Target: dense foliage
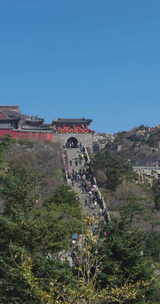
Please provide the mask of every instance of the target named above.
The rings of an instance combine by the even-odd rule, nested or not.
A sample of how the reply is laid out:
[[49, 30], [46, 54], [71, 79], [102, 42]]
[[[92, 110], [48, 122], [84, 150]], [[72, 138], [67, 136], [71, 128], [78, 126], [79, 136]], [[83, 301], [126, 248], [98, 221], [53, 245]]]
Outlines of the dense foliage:
[[[49, 171], [45, 171], [41, 162], [41, 171], [38, 164], [33, 164], [33, 158], [27, 154], [27, 160], [23, 162], [18, 161], [16, 155], [11, 153], [17, 144], [5, 139], [0, 145], [0, 195], [3, 212], [0, 218], [0, 304], [81, 304], [113, 304], [117, 303], [122, 304], [150, 303], [157, 300], [159, 295], [157, 282], [154, 278], [154, 270], [152, 265], [159, 260], [158, 249], [156, 254], [147, 248], [152, 244], [156, 245], [159, 235], [152, 234], [152, 239], [143, 231], [134, 225], [136, 216], [144, 211], [136, 204], [128, 204], [119, 211], [119, 216], [113, 219], [111, 223], [98, 225], [97, 219], [89, 217], [85, 218], [81, 211], [80, 204], [76, 194], [67, 185], [57, 185], [56, 189], [54, 184], [53, 191], [44, 190], [49, 185], [43, 181], [49, 176], [50, 180], [56, 176]], [[96, 160], [99, 168], [104, 169], [106, 176], [111, 177], [111, 182], [105, 177], [105, 185], [113, 190], [122, 181], [122, 177], [129, 178], [132, 173], [129, 165], [109, 155], [105, 152], [102, 156], [98, 155]], [[81, 240], [74, 245], [71, 241], [73, 232], [81, 236]], [[25, 155], [26, 150], [20, 152], [21, 156]], [[61, 179], [63, 175], [59, 174], [57, 179]], [[111, 171], [106, 171], [109, 165]], [[93, 232], [96, 225], [96, 234]]]
[[129, 163], [124, 159], [122, 157], [118, 156], [112, 154], [106, 150], [105, 149], [104, 151], [97, 153], [95, 157], [93, 165], [94, 165], [94, 169], [97, 176], [97, 179], [100, 186], [114, 191], [119, 184], [121, 183], [124, 178], [131, 178], [133, 174], [132, 168]]
[[81, 211], [79, 206], [79, 202], [75, 194], [66, 186], [61, 186], [42, 201], [40, 188], [42, 187], [43, 178], [31, 165], [28, 160], [28, 166], [24, 165], [24, 162], [20, 163], [7, 161], [4, 156], [4, 151], [8, 151], [13, 143], [7, 140], [1, 143], [1, 161], [0, 190], [1, 198], [4, 202], [3, 214], [0, 218], [0, 271], [1, 275], [0, 282], [0, 303], [34, 303], [38, 303], [34, 298], [31, 291], [27, 288], [27, 284], [21, 275], [19, 267], [21, 263], [23, 254], [28, 254], [32, 256], [34, 267], [34, 273], [39, 277], [43, 277], [42, 283], [47, 285], [47, 281], [51, 274], [56, 278], [69, 280], [71, 274], [69, 271], [69, 266], [65, 263], [62, 268], [62, 263], [54, 258], [55, 255], [64, 250], [68, 250], [73, 232], [81, 231]]

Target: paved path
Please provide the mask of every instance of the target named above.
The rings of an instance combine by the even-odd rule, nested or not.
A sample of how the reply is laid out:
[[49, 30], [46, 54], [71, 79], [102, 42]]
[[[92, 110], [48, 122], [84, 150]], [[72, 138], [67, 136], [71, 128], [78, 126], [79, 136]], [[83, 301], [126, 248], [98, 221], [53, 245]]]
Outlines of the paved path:
[[[110, 217], [109, 212], [106, 207], [105, 203], [102, 197], [97, 185], [96, 186], [96, 191], [101, 199], [102, 203], [102, 205], [97, 204], [91, 201], [89, 191], [82, 191], [81, 182], [82, 181], [71, 181], [70, 177], [69, 179], [68, 177], [68, 173], [72, 175], [72, 172], [78, 172], [79, 170], [83, 170], [86, 168], [86, 164], [91, 162], [90, 161], [86, 148], [84, 153], [82, 152], [80, 148], [66, 148], [64, 154], [65, 152], [65, 162], [66, 176], [68, 183], [78, 195], [81, 203], [82, 209], [85, 215], [89, 215], [93, 216], [93, 215], [99, 218], [99, 220], [104, 220], [104, 216], [101, 215], [103, 214], [104, 215], [104, 209], [106, 211], [108, 220], [110, 220]], [[94, 177], [94, 184], [96, 184], [96, 181]]]
[[[92, 192], [87, 188], [84, 189], [82, 186], [83, 180], [83, 174], [77, 174], [77, 172], [81, 172], [86, 171], [87, 168], [91, 168], [89, 156], [86, 149], [83, 146], [83, 152], [81, 147], [79, 148], [70, 148], [64, 149], [63, 157], [65, 169], [66, 178], [68, 183], [74, 191], [78, 195], [84, 216], [93, 216], [98, 219], [90, 227], [93, 233], [97, 235], [97, 229], [100, 222], [110, 221], [110, 216], [109, 212], [106, 207], [106, 205], [102, 197], [97, 185], [96, 180], [93, 176], [93, 174], [90, 175], [89, 180], [86, 173], [86, 184], [88, 181], [92, 184], [90, 185]], [[78, 262], [75, 262], [75, 258], [73, 256], [73, 252], [76, 258], [77, 253], [75, 248], [75, 243], [72, 243], [71, 249], [67, 252], [62, 252], [61, 260], [68, 260], [70, 266], [72, 267]], [[95, 200], [93, 199], [94, 195], [93, 187], [94, 187], [98, 198], [97, 200], [97, 204], [95, 204]], [[98, 200], [101, 202], [101, 207], [98, 203]], [[74, 179], [71, 178], [74, 176]]]

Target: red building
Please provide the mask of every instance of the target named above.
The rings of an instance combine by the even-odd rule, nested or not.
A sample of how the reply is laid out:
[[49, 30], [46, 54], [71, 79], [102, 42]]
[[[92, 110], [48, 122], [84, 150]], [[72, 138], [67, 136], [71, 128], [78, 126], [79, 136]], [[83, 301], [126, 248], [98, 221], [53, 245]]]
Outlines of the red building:
[[9, 135], [14, 138], [24, 138], [33, 139], [44, 140], [48, 140], [52, 141], [53, 139], [53, 130], [52, 130], [50, 125], [46, 124], [44, 124], [44, 119], [34, 116], [23, 115], [20, 111], [19, 107], [17, 106], [0, 106], [0, 135], [1, 137], [7, 135]]
[[84, 118], [78, 119], [73, 119], [59, 118], [51, 123], [53, 124], [48, 124], [44, 123], [44, 119], [37, 116], [33, 116], [25, 115], [20, 112], [19, 106], [0, 106], [0, 137], [7, 135], [7, 134], [14, 138], [22, 138], [42, 140], [57, 141], [61, 141], [61, 143], [66, 143], [66, 140], [70, 140], [69, 138], [77, 137], [73, 139], [78, 142], [78, 141], [83, 143], [87, 146], [88, 142], [90, 142], [90, 147], [92, 144], [92, 135], [95, 133], [88, 127], [93, 120]]
[[87, 119], [83, 118], [79, 119], [72, 119], [58, 118], [57, 120], [52, 122], [53, 127], [56, 132], [61, 134], [72, 133], [77, 134], [75, 133], [84, 134], [89, 133], [93, 133], [93, 131], [88, 127], [89, 125], [92, 121], [91, 119]]

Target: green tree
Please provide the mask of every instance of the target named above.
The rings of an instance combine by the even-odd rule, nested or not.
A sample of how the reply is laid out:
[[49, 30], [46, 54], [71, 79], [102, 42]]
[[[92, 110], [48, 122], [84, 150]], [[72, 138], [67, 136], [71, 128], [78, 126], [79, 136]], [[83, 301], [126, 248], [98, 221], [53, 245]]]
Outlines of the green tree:
[[83, 238], [78, 246], [77, 251], [79, 259], [79, 265], [75, 269], [74, 282], [65, 282], [67, 283], [57, 282], [51, 275], [48, 288], [42, 287], [41, 281], [34, 275], [33, 270], [34, 265], [32, 259], [28, 256], [24, 256], [24, 259], [20, 268], [23, 276], [30, 287], [33, 293], [40, 303], [53, 304], [96, 304], [103, 303], [110, 304], [117, 303], [121, 304], [130, 303], [135, 303], [135, 300], [142, 299], [144, 294], [143, 290], [148, 286], [148, 282], [143, 282], [139, 281], [130, 283], [127, 282], [118, 286], [115, 284], [111, 286], [107, 286], [104, 288], [97, 288], [97, 279], [98, 275], [101, 271], [101, 264], [102, 256], [98, 256], [97, 253], [99, 238], [92, 233], [92, 225], [95, 224], [95, 217], [87, 217], [86, 220], [87, 226], [84, 231]]
[[[100, 248], [99, 255], [103, 256], [102, 265], [102, 271], [99, 276], [99, 283], [103, 288], [109, 286], [121, 286], [126, 283], [134, 283], [142, 281], [142, 282], [147, 282], [152, 280], [153, 272], [150, 262], [146, 256], [145, 249], [146, 233], [139, 230], [134, 226], [134, 218], [143, 210], [139, 210], [136, 205], [130, 207], [131, 203], [130, 203], [121, 209], [120, 216], [114, 219], [112, 217], [112, 222], [109, 226], [108, 224], [104, 226], [103, 233], [101, 237], [102, 242]], [[148, 293], [148, 289], [146, 285], [146, 288], [140, 288], [140, 293], [146, 296]]]
[[94, 166], [95, 173], [97, 173], [100, 171], [102, 171], [105, 175], [103, 179], [101, 173], [101, 178], [98, 178], [98, 174], [97, 174], [97, 178], [99, 185], [106, 188], [114, 191], [119, 184], [121, 183], [124, 178], [131, 178], [133, 175], [133, 173], [131, 165], [125, 160], [122, 157], [114, 155], [107, 151], [103, 151], [96, 154], [93, 164]]
[[156, 210], [160, 210], [160, 182], [156, 180], [155, 180], [152, 187], [152, 190], [154, 202], [154, 207]]
[[72, 273], [68, 265], [57, 260], [57, 254], [62, 251], [67, 251], [70, 247], [71, 237], [72, 233], [76, 232], [81, 230], [81, 211], [78, 199], [73, 191], [69, 187], [63, 186], [58, 189], [52, 194], [51, 198], [46, 200], [43, 204], [39, 204], [39, 188], [41, 184], [41, 179], [34, 171], [26, 168], [9, 168], [5, 175], [1, 176], [0, 181], [1, 196], [5, 201], [4, 215], [0, 217], [0, 271], [1, 275], [0, 282], [0, 303], [11, 303], [15, 304], [24, 303], [32, 303], [37, 304], [38, 302], [33, 295], [28, 285], [22, 276], [18, 266], [21, 262], [20, 256], [24, 253], [30, 255], [34, 263], [34, 274], [40, 278], [42, 285], [46, 286], [51, 274], [56, 279], [65, 281], [71, 279]]

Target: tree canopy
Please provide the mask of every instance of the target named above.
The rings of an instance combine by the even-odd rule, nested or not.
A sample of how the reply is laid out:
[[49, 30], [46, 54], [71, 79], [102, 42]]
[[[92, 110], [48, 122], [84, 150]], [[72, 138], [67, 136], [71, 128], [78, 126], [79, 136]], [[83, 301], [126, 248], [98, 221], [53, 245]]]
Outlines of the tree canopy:
[[114, 191], [119, 184], [121, 183], [124, 178], [129, 178], [133, 176], [133, 172], [130, 163], [121, 157], [116, 155], [114, 155], [109, 152], [105, 150], [98, 153], [96, 155], [93, 162], [95, 172], [97, 176], [97, 178], [99, 185]]

